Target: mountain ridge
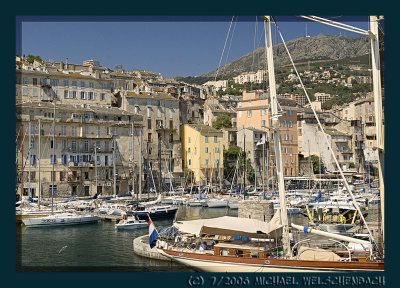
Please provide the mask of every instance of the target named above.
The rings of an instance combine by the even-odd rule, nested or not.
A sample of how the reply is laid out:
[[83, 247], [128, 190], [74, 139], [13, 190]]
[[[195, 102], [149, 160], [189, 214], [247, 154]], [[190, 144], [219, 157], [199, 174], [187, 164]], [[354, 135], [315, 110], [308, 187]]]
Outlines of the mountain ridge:
[[[286, 44], [294, 61], [317, 59], [330, 59], [335, 60], [360, 56], [370, 53], [370, 44], [368, 36], [364, 36], [357, 37], [320, 34], [310, 37], [303, 37], [290, 40]], [[244, 72], [255, 71], [265, 68], [265, 47], [260, 47], [255, 50], [242, 56], [219, 68], [218, 77], [227, 77], [236, 76]], [[274, 60], [276, 66], [279, 67], [291, 63], [282, 42], [273, 46]], [[201, 75], [201, 77], [215, 77], [217, 69]], [[254, 57], [254, 66], [253, 64]]]

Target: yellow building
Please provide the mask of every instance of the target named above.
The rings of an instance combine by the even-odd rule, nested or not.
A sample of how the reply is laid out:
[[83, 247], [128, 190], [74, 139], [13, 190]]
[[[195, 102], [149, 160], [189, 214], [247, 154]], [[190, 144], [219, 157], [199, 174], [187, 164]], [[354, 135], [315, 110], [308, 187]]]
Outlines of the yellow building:
[[[185, 167], [185, 171], [193, 171], [193, 182], [199, 185], [216, 184], [218, 185], [223, 179], [223, 132], [212, 127], [199, 124], [185, 124], [181, 126], [182, 151], [183, 167]], [[192, 179], [188, 179], [189, 184]]]

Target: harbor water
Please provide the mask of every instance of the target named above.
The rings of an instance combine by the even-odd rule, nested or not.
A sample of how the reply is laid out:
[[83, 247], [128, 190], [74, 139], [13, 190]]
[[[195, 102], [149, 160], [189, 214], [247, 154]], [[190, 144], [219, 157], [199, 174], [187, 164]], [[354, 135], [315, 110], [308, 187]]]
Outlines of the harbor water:
[[[195, 271], [190, 268], [173, 262], [145, 258], [135, 254], [133, 250], [133, 239], [148, 233], [147, 227], [139, 229], [122, 231], [115, 228], [115, 222], [102, 220], [98, 223], [60, 227], [25, 228], [22, 224], [17, 224], [17, 265], [19, 271], [131, 271], [150, 272], [154, 271], [163, 272], [188, 272]], [[232, 210], [228, 208], [213, 208], [180, 206], [176, 216], [176, 220], [191, 220], [205, 218], [213, 218], [223, 216], [237, 216], [238, 210]], [[289, 215], [289, 223], [306, 224], [308, 218], [300, 215]], [[157, 229], [173, 224], [173, 219], [153, 220]]]

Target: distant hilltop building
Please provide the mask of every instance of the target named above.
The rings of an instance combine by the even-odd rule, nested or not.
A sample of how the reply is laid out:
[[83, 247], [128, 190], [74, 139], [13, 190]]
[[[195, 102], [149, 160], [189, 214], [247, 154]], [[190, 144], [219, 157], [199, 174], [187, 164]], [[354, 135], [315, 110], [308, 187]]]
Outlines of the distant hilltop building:
[[228, 86], [228, 80], [220, 80], [216, 81], [208, 81], [202, 85], [207, 86], [214, 86], [216, 89], [220, 89], [225, 90]]
[[331, 95], [329, 94], [323, 93], [319, 93], [319, 92], [314, 94], [315, 97], [318, 102], [321, 102], [321, 104], [331, 99]]
[[265, 71], [267, 70], [259, 70], [256, 72], [245, 72], [233, 78], [235, 82], [235, 83], [242, 84], [247, 83], [245, 82], [258, 83], [262, 83], [264, 80], [267, 72]]
[[98, 67], [100, 66], [100, 62], [96, 60], [90, 59], [92, 60], [86, 60], [83, 62], [83, 66], [93, 66]]

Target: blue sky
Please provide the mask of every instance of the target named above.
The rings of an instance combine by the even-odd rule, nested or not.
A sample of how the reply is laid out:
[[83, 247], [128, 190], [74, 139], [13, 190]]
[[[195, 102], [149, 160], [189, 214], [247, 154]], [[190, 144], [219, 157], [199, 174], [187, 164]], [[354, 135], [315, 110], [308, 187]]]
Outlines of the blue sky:
[[[170, 77], [178, 75], [185, 76], [197, 76], [212, 71], [218, 67], [232, 16], [216, 17], [170, 17], [162, 16], [157, 18], [144, 16], [138, 17], [43, 17], [34, 16], [30, 17], [17, 17], [17, 55], [27, 54], [40, 55], [44, 60], [65, 61], [67, 57], [69, 63], [81, 64], [84, 60], [93, 59], [100, 61], [100, 65], [113, 69], [117, 64], [121, 64], [125, 70], [139, 69], [148, 70]], [[221, 65], [228, 63], [264, 45], [264, 33], [260, 17], [257, 21], [255, 16], [239, 16], [237, 21], [232, 22], [230, 33], [222, 60]], [[307, 34], [312, 36], [321, 33], [335, 35], [360, 36], [350, 32], [297, 18], [276, 16], [279, 28], [286, 41], [305, 36], [307, 22]], [[331, 17], [333, 20], [368, 30], [368, 17]], [[279, 43], [275, 30], [272, 35], [273, 43]]]

